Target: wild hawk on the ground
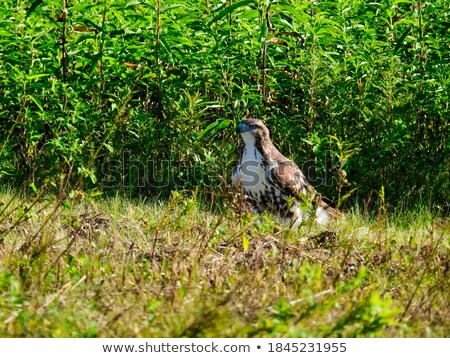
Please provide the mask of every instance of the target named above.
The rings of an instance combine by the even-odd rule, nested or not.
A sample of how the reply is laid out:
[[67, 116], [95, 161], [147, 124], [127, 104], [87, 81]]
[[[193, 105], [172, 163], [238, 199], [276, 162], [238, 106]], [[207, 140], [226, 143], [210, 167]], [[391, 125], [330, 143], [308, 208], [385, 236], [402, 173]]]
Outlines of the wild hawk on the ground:
[[316, 222], [320, 224], [326, 224], [331, 217], [337, 217], [340, 213], [330, 206], [329, 200], [321, 196], [308, 181], [296, 164], [281, 154], [273, 144], [270, 138], [269, 129], [258, 119], [246, 119], [238, 125], [237, 132], [242, 136], [243, 142], [239, 162], [232, 179], [234, 184], [243, 188], [248, 200], [257, 214], [267, 211], [277, 214], [285, 220], [293, 228], [297, 228], [313, 209], [315, 212]]

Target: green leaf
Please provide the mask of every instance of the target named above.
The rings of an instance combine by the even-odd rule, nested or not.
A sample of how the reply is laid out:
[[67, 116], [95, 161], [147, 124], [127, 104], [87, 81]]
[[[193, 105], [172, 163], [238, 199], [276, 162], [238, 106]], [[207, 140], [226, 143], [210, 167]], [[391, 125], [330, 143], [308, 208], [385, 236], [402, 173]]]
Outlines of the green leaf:
[[232, 12], [236, 9], [240, 7], [246, 6], [252, 3], [254, 3], [254, 0], [245, 0], [234, 4], [221, 10], [208, 24], [208, 26], [210, 26], [215, 23], [217, 22], [227, 15]]
[[141, 2], [137, 0], [135, 0], [128, 2], [125, 6], [125, 8], [137, 5], [140, 5], [141, 3]]
[[6, 31], [2, 29], [1, 31], [0, 29], [0, 37], [12, 37], [14, 34], [11, 32]]
[[247, 237], [248, 236], [243, 235], [242, 237], [242, 241], [243, 249], [244, 251], [248, 251], [249, 247], [249, 241]]
[[262, 25], [260, 34], [259, 39], [260, 42], [264, 42], [264, 41], [267, 37], [268, 31], [267, 27], [267, 23], [265, 20]]
[[29, 95], [28, 94], [28, 98], [29, 98], [38, 106], [41, 111], [43, 111], [43, 108], [39, 101], [33, 96]]
[[106, 143], [104, 143], [104, 145], [110, 153], [114, 153], [114, 149], [110, 144]]
[[26, 80], [29, 80], [27, 81], [34, 79], [43, 77], [50, 76], [50, 74], [46, 74], [44, 73], [42, 74], [38, 74], [26, 76]]
[[402, 46], [403, 44], [403, 42], [408, 34], [410, 33], [411, 29], [411, 27], [407, 29], [406, 30], [400, 37], [397, 41], [396, 47], [394, 49], [394, 54], [398, 54], [397, 53]]
[[220, 119], [214, 122], [213, 122], [206, 127], [202, 132], [200, 137], [203, 138], [211, 134], [212, 132], [214, 136], [218, 131], [219, 131], [230, 126], [232, 122], [232, 121], [225, 119]]
[[35, 0], [31, 5], [26, 11], [27, 15], [26, 16], [27, 19], [29, 15], [36, 10], [37, 7], [43, 3], [43, 0]]
[[34, 193], [38, 193], [36, 192], [38, 191], [34, 183], [30, 183], [32, 184], [29, 184], [30, 188], [32, 189]]
[[401, 0], [396, 0], [391, 4], [391, 8], [392, 8], [396, 5], [400, 3], [413, 4], [415, 3], [415, 1]]
[[276, 7], [280, 7], [278, 8], [283, 9], [287, 12], [292, 15], [299, 21], [304, 24], [308, 23], [310, 19], [310, 15], [307, 15], [309, 14], [303, 12], [301, 13], [291, 5], [287, 3], [283, 2], [279, 2]]

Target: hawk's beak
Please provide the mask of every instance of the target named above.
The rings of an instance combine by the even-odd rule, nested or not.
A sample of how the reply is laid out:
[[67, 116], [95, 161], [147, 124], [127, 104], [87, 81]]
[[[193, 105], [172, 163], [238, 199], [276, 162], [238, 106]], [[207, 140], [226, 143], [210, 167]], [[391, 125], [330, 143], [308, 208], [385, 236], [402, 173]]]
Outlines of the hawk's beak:
[[248, 125], [244, 122], [243, 122], [239, 123], [239, 124], [237, 128], [237, 133], [241, 133], [248, 132], [250, 129]]

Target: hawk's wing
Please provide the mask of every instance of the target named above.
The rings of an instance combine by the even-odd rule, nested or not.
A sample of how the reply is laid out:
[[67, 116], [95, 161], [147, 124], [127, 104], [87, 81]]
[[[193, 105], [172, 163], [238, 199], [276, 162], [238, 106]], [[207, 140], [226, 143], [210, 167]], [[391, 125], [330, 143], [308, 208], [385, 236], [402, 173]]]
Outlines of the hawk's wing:
[[295, 163], [286, 158], [274, 160], [270, 165], [269, 178], [273, 184], [277, 186], [281, 191], [288, 195], [305, 201], [310, 196], [314, 196], [317, 192], [308, 181], [307, 179]]
[[273, 184], [277, 186], [281, 191], [291, 196], [300, 200], [307, 205], [311, 202], [315, 203], [317, 207], [321, 207], [326, 210], [329, 214], [335, 217], [339, 215], [338, 210], [332, 207], [329, 199], [321, 196], [309, 182], [305, 176], [294, 162], [286, 158], [280, 154], [280, 158], [277, 158], [270, 166], [269, 178]]

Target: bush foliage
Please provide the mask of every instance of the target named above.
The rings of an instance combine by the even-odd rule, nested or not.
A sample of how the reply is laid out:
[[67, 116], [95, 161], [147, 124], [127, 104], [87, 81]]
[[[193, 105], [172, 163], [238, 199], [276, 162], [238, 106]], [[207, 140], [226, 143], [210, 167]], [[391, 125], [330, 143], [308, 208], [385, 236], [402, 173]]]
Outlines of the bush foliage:
[[66, 183], [64, 189], [125, 188], [133, 193], [156, 195], [178, 188], [213, 187], [218, 184], [217, 174], [228, 177], [235, 159], [238, 139], [234, 133], [235, 126], [243, 117], [254, 116], [266, 120], [280, 149], [302, 166], [321, 191], [338, 200], [357, 189], [352, 197], [369, 200], [374, 192], [386, 192], [382, 199], [392, 203], [411, 202], [419, 198], [446, 204], [449, 196], [449, 154], [450, 8], [446, 0], [429, 2], [388, 0], [369, 2], [356, 0], [322, 1], [290, 0], [154, 1], [18, 1], [6, 0], [0, 6], [0, 139], [0, 175], [2, 181], [38, 185]]

